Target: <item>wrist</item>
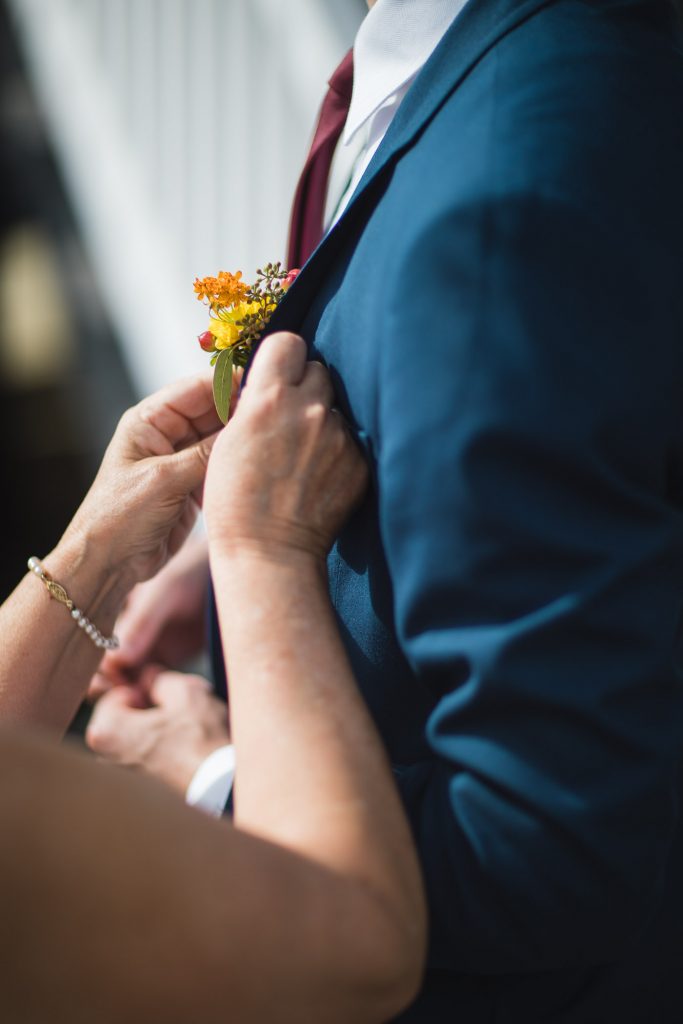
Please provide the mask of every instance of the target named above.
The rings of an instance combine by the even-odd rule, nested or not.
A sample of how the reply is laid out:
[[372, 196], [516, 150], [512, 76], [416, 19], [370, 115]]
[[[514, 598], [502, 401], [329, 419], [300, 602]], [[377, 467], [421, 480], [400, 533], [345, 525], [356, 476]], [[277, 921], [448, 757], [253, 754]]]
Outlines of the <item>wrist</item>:
[[318, 580], [326, 578], [326, 557], [320, 552], [314, 552], [309, 549], [271, 540], [248, 538], [223, 538], [215, 542], [210, 539], [209, 554], [213, 575], [218, 567], [228, 568], [233, 577], [252, 575], [267, 567], [268, 571], [278, 569], [284, 572], [293, 572], [300, 576]]
[[153, 755], [147, 763], [143, 763], [141, 767], [164, 782], [171, 788], [185, 797], [188, 789], [199, 769], [219, 750], [227, 745], [225, 737], [218, 740], [198, 745], [189, 749], [183, 749], [180, 744], [178, 750], [160, 752], [158, 762]]
[[45, 566], [55, 580], [65, 587], [74, 603], [91, 617], [98, 617], [105, 632], [112, 627], [134, 582], [128, 579], [123, 567], [115, 565], [108, 557], [108, 552], [94, 538], [76, 531], [68, 530], [58, 544], [43, 560]]

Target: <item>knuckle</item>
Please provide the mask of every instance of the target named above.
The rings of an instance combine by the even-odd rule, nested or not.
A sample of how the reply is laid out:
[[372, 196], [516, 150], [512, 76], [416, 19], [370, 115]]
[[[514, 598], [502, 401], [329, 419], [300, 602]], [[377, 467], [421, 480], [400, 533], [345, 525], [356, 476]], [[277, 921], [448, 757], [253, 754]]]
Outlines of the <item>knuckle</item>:
[[306, 406], [304, 412], [305, 418], [310, 425], [318, 428], [328, 421], [329, 411], [320, 400], [312, 399]]
[[105, 724], [95, 718], [89, 724], [85, 733], [85, 740], [88, 747], [95, 752], [102, 753], [110, 748], [112, 732]]
[[288, 390], [285, 384], [279, 381], [272, 383], [256, 396], [252, 405], [252, 414], [257, 421], [264, 419], [270, 419], [275, 416], [281, 414], [285, 404], [285, 398]]
[[[172, 461], [168, 458], [158, 458], [146, 468], [150, 478], [149, 485], [152, 490], [159, 489], [165, 490], [171, 482], [174, 475], [174, 467]], [[143, 481], [142, 487], [147, 487]]]
[[129, 429], [137, 419], [139, 415], [141, 402], [139, 405], [126, 409], [122, 414], [119, 419], [117, 427], [117, 431], [125, 431]]
[[198, 463], [201, 470], [205, 471], [207, 468], [209, 463], [210, 451], [207, 445], [199, 443], [194, 445], [190, 450], [191, 450], [193, 456]]
[[278, 381], [273, 383], [266, 389], [265, 394], [270, 402], [274, 405], [282, 405], [289, 390], [286, 384], [280, 381]]

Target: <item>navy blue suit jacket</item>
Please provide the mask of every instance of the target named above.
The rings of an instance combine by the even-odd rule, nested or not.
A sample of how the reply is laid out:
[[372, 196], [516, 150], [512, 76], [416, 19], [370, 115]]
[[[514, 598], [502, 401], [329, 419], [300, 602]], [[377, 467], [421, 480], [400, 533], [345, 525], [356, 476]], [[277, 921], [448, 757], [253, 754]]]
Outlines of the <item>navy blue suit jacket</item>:
[[681, 615], [683, 588], [683, 63], [669, 7], [656, 0], [470, 0], [408, 93], [348, 210], [303, 270], [270, 326], [300, 332], [334, 375], [339, 404], [367, 450], [373, 481], [368, 499], [343, 531], [329, 558], [330, 591], [355, 674], [388, 748], [421, 856], [432, 915], [429, 970], [423, 994], [402, 1020], [426, 1022], [680, 1022], [683, 945], [678, 919], [683, 851], [676, 853], [683, 718]]

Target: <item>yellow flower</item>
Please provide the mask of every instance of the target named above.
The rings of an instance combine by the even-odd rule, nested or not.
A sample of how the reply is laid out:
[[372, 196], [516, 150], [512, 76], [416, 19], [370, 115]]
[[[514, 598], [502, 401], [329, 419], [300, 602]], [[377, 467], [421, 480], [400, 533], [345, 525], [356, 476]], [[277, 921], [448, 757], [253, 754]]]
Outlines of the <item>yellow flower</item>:
[[241, 340], [242, 328], [239, 324], [246, 317], [258, 312], [261, 308], [261, 304], [257, 302], [240, 302], [228, 311], [222, 310], [218, 316], [211, 318], [208, 329], [215, 339], [215, 346], [218, 350], [231, 348]]
[[209, 325], [209, 331], [213, 335], [216, 349], [220, 350], [230, 348], [239, 340], [239, 328], [234, 324], [221, 319], [214, 319], [212, 318]]

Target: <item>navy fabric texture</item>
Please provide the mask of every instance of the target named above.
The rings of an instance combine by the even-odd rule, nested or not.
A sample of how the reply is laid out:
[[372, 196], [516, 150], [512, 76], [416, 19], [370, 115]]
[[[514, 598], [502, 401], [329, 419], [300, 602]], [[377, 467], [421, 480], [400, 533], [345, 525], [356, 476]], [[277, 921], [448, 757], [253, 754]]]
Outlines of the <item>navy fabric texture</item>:
[[339, 403], [369, 455], [372, 491], [340, 536], [329, 558], [330, 593], [356, 677], [388, 748], [423, 863], [431, 916], [429, 968], [422, 995], [401, 1020], [415, 1022], [680, 1022], [683, 1018], [681, 901], [680, 766], [683, 738], [681, 612], [683, 593], [683, 430], [683, 59], [668, 5], [661, 3], [471, 0], [411, 89], [347, 211], [302, 271], [270, 326], [300, 332], [333, 374]]

